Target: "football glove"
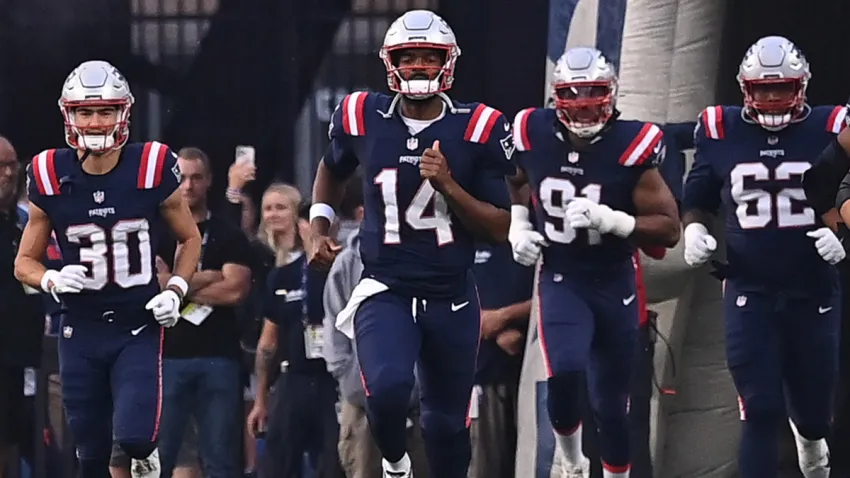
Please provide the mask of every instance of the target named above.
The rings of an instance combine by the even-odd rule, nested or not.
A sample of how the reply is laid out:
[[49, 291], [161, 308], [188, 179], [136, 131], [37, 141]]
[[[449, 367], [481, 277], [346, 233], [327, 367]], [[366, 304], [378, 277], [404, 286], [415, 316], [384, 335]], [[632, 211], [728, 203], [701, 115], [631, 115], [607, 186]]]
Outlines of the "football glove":
[[155, 296], [146, 304], [145, 309], [151, 311], [159, 324], [164, 327], [171, 327], [175, 325], [180, 317], [181, 299], [175, 291], [170, 289], [166, 289]]
[[605, 205], [599, 204], [585, 198], [576, 198], [567, 203], [565, 218], [568, 224], [574, 229], [593, 229], [603, 234], [611, 233], [624, 238], [629, 237], [634, 230], [636, 222], [634, 217], [624, 212], [614, 210]]
[[808, 232], [806, 236], [816, 239], [815, 246], [819, 255], [829, 264], [834, 265], [841, 261], [845, 258], [846, 253], [840, 239], [835, 234], [829, 227], [823, 227], [818, 229]]
[[66, 265], [60, 271], [52, 270], [47, 270], [43, 275], [41, 281], [41, 288], [52, 296], [56, 302], [59, 302], [58, 294], [78, 293], [82, 291], [88, 268], [83, 265]]
[[708, 231], [704, 225], [700, 223], [691, 223], [684, 229], [684, 241], [685, 245], [684, 252], [684, 259], [687, 264], [692, 267], [698, 267], [705, 263], [711, 256], [717, 247], [717, 241]]
[[513, 257], [516, 262], [525, 266], [530, 266], [535, 265], [543, 249], [547, 244], [544, 237], [539, 233], [533, 230], [533, 226], [528, 219], [529, 210], [524, 206], [514, 205], [511, 210], [511, 222], [508, 236], [508, 240], [511, 245]]

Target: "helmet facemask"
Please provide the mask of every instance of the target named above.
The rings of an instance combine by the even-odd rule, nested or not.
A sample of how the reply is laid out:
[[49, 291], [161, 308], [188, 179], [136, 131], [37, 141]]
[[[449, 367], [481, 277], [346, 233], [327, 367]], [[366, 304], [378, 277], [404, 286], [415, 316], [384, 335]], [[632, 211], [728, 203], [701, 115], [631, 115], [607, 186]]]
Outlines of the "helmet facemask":
[[454, 79], [454, 71], [456, 60], [459, 55], [459, 50], [456, 45], [447, 45], [431, 43], [405, 43], [381, 49], [380, 56], [384, 62], [387, 72], [387, 82], [390, 90], [412, 100], [425, 100], [439, 93], [450, 89]]
[[[59, 105], [64, 119], [66, 142], [73, 148], [80, 150], [87, 150], [93, 153], [102, 153], [118, 149], [124, 146], [129, 138], [129, 119], [132, 102], [131, 97], [118, 100], [98, 100], [68, 101], [60, 100]], [[94, 110], [93, 115], [99, 115], [98, 111], [107, 107], [115, 108], [115, 119], [113, 123], [89, 125], [84, 126], [78, 123], [77, 113], [82, 107]]]
[[806, 84], [803, 78], [778, 78], [776, 79], [740, 79], [741, 88], [744, 96], [744, 102], [747, 114], [750, 118], [764, 128], [770, 131], [780, 130], [790, 124], [800, 113], [804, 109]]
[[615, 107], [616, 84], [609, 81], [585, 81], [557, 83], [553, 84], [553, 97], [558, 115], [560, 120], [570, 132], [581, 138], [591, 138], [599, 133], [613, 116]]

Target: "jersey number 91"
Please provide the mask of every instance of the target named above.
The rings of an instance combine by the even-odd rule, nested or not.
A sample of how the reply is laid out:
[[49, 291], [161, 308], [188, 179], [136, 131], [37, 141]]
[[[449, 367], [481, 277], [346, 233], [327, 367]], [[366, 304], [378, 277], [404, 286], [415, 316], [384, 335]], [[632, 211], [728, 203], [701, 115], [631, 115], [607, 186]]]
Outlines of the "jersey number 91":
[[[152, 254], [148, 221], [144, 219], [118, 221], [109, 231], [93, 223], [71, 226], [66, 229], [66, 236], [69, 242], [79, 246], [79, 263], [89, 266], [89, 275], [84, 284], [85, 290], [101, 290], [111, 282], [122, 288], [127, 288], [149, 284], [153, 277]], [[139, 265], [134, 272], [131, 266], [130, 245], [135, 242], [137, 246]], [[112, 278], [110, 281], [110, 268], [112, 273]]]
[[[548, 177], [542, 180], [538, 189], [540, 202], [547, 216], [556, 220], [558, 222], [545, 221], [544, 230], [546, 238], [554, 242], [564, 244], [572, 243], [577, 238], [577, 231], [568, 225], [565, 219], [567, 204], [576, 197], [584, 197], [597, 204], [601, 201], [602, 186], [598, 184], [588, 184], [579, 191], [572, 181], [561, 178]], [[601, 243], [601, 236], [599, 232], [592, 229], [587, 229], [587, 244], [592, 245], [597, 245]]]
[[[813, 209], [805, 205], [806, 197], [802, 187], [784, 187], [774, 194], [758, 187], [758, 182], [771, 181], [789, 181], [795, 176], [802, 176], [810, 167], [809, 162], [783, 162], [776, 166], [771, 175], [771, 170], [764, 163], [741, 163], [734, 167], [730, 173], [731, 197], [737, 205], [735, 212], [741, 229], [757, 229], [766, 227], [775, 218], [777, 228], [787, 228], [811, 226], [815, 223], [815, 213]], [[748, 180], [755, 187], [749, 188], [745, 184]]]

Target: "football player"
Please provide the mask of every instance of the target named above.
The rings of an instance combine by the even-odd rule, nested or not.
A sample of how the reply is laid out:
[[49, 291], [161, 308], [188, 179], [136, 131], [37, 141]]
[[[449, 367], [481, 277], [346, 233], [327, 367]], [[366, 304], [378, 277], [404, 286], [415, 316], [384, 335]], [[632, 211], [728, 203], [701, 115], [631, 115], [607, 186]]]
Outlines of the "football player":
[[[112, 435], [132, 459], [141, 460], [155, 453], [161, 394], [161, 326], [173, 326], [179, 318], [181, 302], [200, 256], [201, 238], [178, 188], [180, 177], [175, 155], [166, 145], [156, 142], [128, 144], [130, 111], [134, 100], [128, 83], [115, 67], [104, 61], [86, 61], [66, 78], [58, 105], [65, 119], [65, 136], [69, 149], [49, 149], [35, 156], [28, 171], [29, 217], [15, 265], [16, 277], [27, 285], [42, 289], [64, 303], [67, 312], [61, 325], [59, 353], [62, 396], [69, 426], [76, 441], [82, 478], [108, 477]], [[155, 263], [159, 240], [168, 227], [181, 244], [173, 275], [164, 291], [158, 286]], [[46, 269], [41, 261], [54, 229], [64, 264], [60, 270]]]
[[800, 469], [806, 478], [828, 476], [827, 442], [837, 361], [840, 302], [838, 275], [834, 265], [846, 256], [839, 239], [809, 204], [801, 184], [803, 174], [843, 127], [846, 110], [843, 106], [810, 107], [806, 102], [806, 89], [812, 73], [802, 52], [787, 38], [771, 36], [758, 40], [745, 54], [737, 76], [744, 98], [744, 106], [710, 106], [701, 113], [695, 133], [696, 158], [686, 180], [683, 202], [685, 261], [695, 267], [707, 262], [718, 245], [708, 229], [722, 204], [727, 263], [716, 262], [718, 275], [725, 278], [724, 292], [727, 362], [739, 396], [742, 435], [738, 454], [741, 477], [777, 477], [779, 460], [777, 442], [780, 423], [788, 414], [795, 432]]
[[[597, 50], [590, 48], [570, 48], [555, 64], [552, 85], [555, 109], [524, 109], [514, 119], [513, 130], [519, 173], [511, 179], [512, 210], [509, 239], [516, 261], [531, 267], [542, 253], [539, 283], [540, 338], [548, 374], [548, 413], [565, 458], [568, 477], [589, 477], [588, 462], [581, 449], [581, 404], [579, 399], [586, 375], [592, 407], [600, 434], [601, 455], [606, 477], [627, 477], [630, 471], [628, 401], [640, 313], [632, 258], [637, 246], [673, 247], [679, 240], [678, 205], [657, 169], [664, 156], [663, 132], [656, 124], [620, 120], [616, 107], [618, 79], [612, 64]], [[530, 186], [539, 231], [535, 230], [528, 215], [528, 186]]]
[[314, 237], [311, 264], [326, 268], [341, 248], [327, 235], [347, 179], [359, 165], [362, 169], [365, 212], [360, 245], [365, 272], [346, 309], [338, 316], [338, 328], [355, 339], [367, 394], [370, 426], [384, 457], [384, 472], [386, 477], [410, 477], [410, 461], [405, 450], [405, 422], [417, 362], [421, 381], [421, 419], [431, 473], [444, 478], [465, 478], [470, 457], [467, 413], [474, 379], [480, 326], [480, 310], [470, 270], [474, 260], [476, 238], [497, 242], [506, 240], [509, 223], [509, 200], [503, 176], [516, 172], [509, 160], [513, 152], [509, 124], [500, 112], [481, 103], [461, 104], [453, 101], [444, 93], [453, 86], [455, 63], [461, 53], [450, 26], [431, 11], [418, 10], [405, 13], [390, 26], [379, 54], [386, 67], [388, 87], [396, 96], [357, 91], [344, 99], [332, 117], [329, 150], [318, 167], [310, 216]]

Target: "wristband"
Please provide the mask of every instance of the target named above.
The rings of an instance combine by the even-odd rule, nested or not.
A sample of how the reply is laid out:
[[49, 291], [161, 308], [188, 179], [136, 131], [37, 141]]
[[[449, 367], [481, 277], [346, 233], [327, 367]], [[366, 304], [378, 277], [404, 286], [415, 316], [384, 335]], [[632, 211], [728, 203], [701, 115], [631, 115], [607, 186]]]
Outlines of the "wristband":
[[185, 279], [179, 276], [174, 275], [168, 280], [166, 284], [166, 288], [172, 287], [181, 293], [181, 301], [188, 293], [189, 286]]
[[311, 205], [309, 212], [309, 221], [312, 223], [315, 218], [322, 217], [326, 219], [333, 225], [335, 218], [335, 213], [333, 208], [327, 204], [323, 203], [316, 203]]

